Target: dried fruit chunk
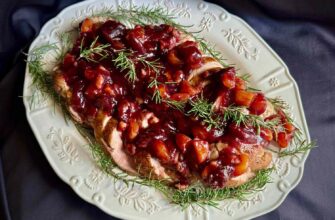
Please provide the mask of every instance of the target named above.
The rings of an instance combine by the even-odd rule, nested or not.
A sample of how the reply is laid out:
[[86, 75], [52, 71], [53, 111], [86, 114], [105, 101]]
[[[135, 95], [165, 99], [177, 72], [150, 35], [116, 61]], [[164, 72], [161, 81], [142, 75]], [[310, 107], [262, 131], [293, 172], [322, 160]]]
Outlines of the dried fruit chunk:
[[250, 92], [242, 90], [237, 90], [235, 93], [235, 102], [237, 105], [249, 107], [253, 100], [255, 96], [255, 93]]
[[235, 80], [235, 89], [238, 90], [246, 90], [247, 86], [246, 87], [246, 82], [242, 79], [238, 77], [236, 77]]
[[129, 140], [133, 140], [139, 133], [139, 129], [140, 127], [136, 120], [132, 119], [131, 119], [129, 123], [128, 132], [128, 138]]
[[191, 148], [194, 158], [198, 164], [200, 164], [204, 162], [208, 159], [209, 151], [209, 145], [207, 141], [198, 140], [194, 140], [191, 142], [192, 150]]
[[239, 155], [240, 162], [239, 164], [235, 166], [235, 169], [233, 174], [234, 176], [238, 176], [246, 172], [248, 168], [249, 164], [249, 156], [246, 154], [243, 154]]
[[93, 21], [91, 19], [87, 18], [82, 22], [81, 28], [81, 32], [84, 33], [91, 32], [93, 28]]
[[226, 87], [229, 89], [231, 89], [235, 88], [235, 83], [236, 85], [235, 79], [236, 81], [235, 76], [235, 69], [233, 68], [229, 68], [225, 70], [221, 76], [221, 83]]
[[179, 133], [177, 134], [176, 135], [176, 143], [178, 147], [181, 151], [183, 153], [185, 153], [187, 149], [188, 145], [192, 139], [186, 135]]
[[170, 154], [168, 149], [165, 143], [161, 140], [154, 139], [151, 144], [152, 149], [156, 157], [164, 161], [169, 161], [170, 157]]

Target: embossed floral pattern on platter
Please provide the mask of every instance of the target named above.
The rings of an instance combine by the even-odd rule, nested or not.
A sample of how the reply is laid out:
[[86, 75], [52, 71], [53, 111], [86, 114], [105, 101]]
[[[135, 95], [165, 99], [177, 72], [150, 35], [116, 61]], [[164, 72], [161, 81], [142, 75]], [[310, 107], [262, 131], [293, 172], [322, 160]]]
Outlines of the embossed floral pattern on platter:
[[169, 12], [170, 14], [175, 15], [186, 18], [191, 18], [191, 13], [190, 9], [185, 2], [177, 1], [178, 3], [173, 2], [175, 1], [169, 0], [156, 0], [154, 3], [155, 6], [165, 6]]
[[71, 165], [79, 161], [80, 160], [79, 156], [78, 151], [74, 145], [70, 140], [70, 137], [63, 134], [63, 130], [59, 128], [60, 129], [56, 129], [53, 127], [51, 127], [47, 136], [47, 139], [51, 141], [52, 144], [51, 147], [57, 154], [60, 160]]
[[117, 198], [121, 206], [126, 206], [133, 205], [134, 209], [140, 212], [145, 212], [149, 214], [152, 214], [159, 211], [161, 208], [157, 203], [153, 197], [145, 190], [141, 190], [142, 187], [138, 187], [132, 186], [127, 185], [121, 181], [119, 181], [115, 183], [114, 187], [115, 191], [115, 195]]
[[246, 59], [250, 59], [257, 60], [259, 56], [259, 50], [255, 47], [252, 46], [249, 39], [242, 35], [242, 31], [238, 29], [233, 30], [232, 28], [228, 28], [230, 29], [228, 30], [223, 29], [222, 31], [224, 35], [224, 37], [226, 37], [229, 43], [231, 43], [233, 47], [237, 50], [238, 54], [242, 54], [244, 55]]

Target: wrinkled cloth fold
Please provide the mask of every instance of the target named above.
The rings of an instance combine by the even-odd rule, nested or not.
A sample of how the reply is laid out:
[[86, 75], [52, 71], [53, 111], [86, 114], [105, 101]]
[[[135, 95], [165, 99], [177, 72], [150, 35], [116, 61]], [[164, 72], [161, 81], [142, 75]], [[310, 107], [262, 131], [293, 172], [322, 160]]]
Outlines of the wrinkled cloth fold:
[[[223, 7], [228, 11], [241, 17], [275, 50], [288, 66], [299, 87], [311, 136], [318, 141], [318, 148], [314, 149], [307, 160], [303, 177], [300, 183], [277, 209], [256, 219], [290, 219], [294, 220], [325, 219], [335, 219], [335, 146], [335, 44], [335, 1], [327, 0], [320, 1], [314, 0], [295, 0], [270, 1], [262, 0], [251, 1], [235, 0], [211, 0], [215, 3]], [[0, 29], [1, 33], [0, 44], [0, 219], [11, 220], [27, 220], [64, 219], [68, 220], [105, 219], [117, 219], [106, 214], [96, 207], [79, 198], [74, 191], [57, 176], [49, 164], [34, 136], [28, 124], [21, 96], [25, 71], [24, 55], [33, 39], [37, 36], [43, 24], [53, 17], [65, 7], [78, 1], [75, 0], [3, 0], [0, 3]], [[176, 3], [184, 0], [175, 0]]]

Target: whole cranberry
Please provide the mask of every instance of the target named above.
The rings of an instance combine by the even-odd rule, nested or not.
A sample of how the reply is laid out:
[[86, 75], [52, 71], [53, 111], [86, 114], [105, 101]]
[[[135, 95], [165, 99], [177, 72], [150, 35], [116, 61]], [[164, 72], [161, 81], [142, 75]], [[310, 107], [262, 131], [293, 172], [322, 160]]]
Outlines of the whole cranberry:
[[249, 108], [251, 114], [259, 115], [263, 114], [266, 110], [267, 106], [267, 102], [265, 97], [263, 93], [258, 93], [251, 104]]
[[128, 32], [126, 36], [126, 39], [131, 48], [136, 51], [142, 54], [146, 52], [146, 50], [143, 44], [144, 44], [145, 32], [142, 26], [136, 26], [136, 27]]
[[122, 39], [125, 33], [126, 27], [122, 24], [118, 22], [110, 20], [106, 22], [105, 22], [100, 29], [101, 34], [106, 41], [109, 42], [114, 49], [122, 49], [125, 47], [122, 41]]

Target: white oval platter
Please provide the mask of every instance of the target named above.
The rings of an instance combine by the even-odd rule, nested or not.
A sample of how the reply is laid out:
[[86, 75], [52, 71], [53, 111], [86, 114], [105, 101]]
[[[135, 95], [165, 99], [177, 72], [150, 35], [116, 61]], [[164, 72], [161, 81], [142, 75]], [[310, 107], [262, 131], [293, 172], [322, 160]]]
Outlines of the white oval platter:
[[[160, 193], [151, 188], [136, 185], [133, 189], [120, 182], [116, 182], [111, 178], [107, 176], [97, 167], [84, 139], [71, 123], [66, 123], [60, 110], [49, 100], [43, 100], [33, 107], [29, 106], [29, 100], [34, 90], [31, 86], [31, 78], [27, 68], [23, 94], [27, 117], [33, 131], [43, 151], [52, 167], [61, 179], [72, 187], [75, 192], [83, 199], [95, 205], [107, 213], [122, 219], [153, 219], [176, 219], [200, 220], [217, 219], [250, 219], [266, 213], [274, 209], [280, 205], [288, 194], [298, 183], [303, 175], [304, 163], [309, 153], [302, 154], [294, 157], [274, 158], [273, 164], [276, 168], [272, 175], [273, 183], [267, 184], [264, 190], [253, 195], [246, 201], [229, 200], [221, 202], [219, 206], [220, 210], [210, 207], [201, 208], [196, 206], [183, 210], [164, 199]], [[251, 27], [239, 18], [229, 13], [219, 6], [202, 1], [189, 0], [89, 0], [69, 6], [56, 16], [45, 24], [38, 36], [31, 45], [30, 50], [40, 45], [57, 42], [57, 34], [72, 29], [76, 26], [86, 17], [107, 8], [114, 9], [118, 6], [127, 7], [134, 5], [145, 5], [165, 7], [171, 13], [177, 17], [177, 21], [186, 25], [193, 25], [192, 30], [197, 31], [210, 42], [215, 44], [217, 49], [222, 52], [228, 63], [235, 63], [241, 73], [251, 73], [253, 86], [262, 89], [268, 97], [282, 97], [290, 107], [292, 115], [296, 122], [300, 126], [305, 137], [310, 140], [303, 109], [297, 85], [291, 76], [286, 65], [278, 56]]]

